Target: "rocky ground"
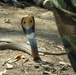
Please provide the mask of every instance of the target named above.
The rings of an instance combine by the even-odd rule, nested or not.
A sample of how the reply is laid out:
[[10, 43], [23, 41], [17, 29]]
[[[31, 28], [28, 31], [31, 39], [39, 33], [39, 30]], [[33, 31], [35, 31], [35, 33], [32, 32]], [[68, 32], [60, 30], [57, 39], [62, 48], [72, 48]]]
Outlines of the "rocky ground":
[[[19, 43], [24, 43], [29, 44], [27, 39], [25, 35], [22, 30], [20, 23], [23, 16], [24, 17], [26, 15], [33, 15], [35, 18], [36, 26], [35, 31], [36, 29], [36, 37], [37, 41], [38, 49], [40, 49], [44, 51], [50, 51], [51, 53], [55, 52], [53, 53], [65, 52], [65, 50], [64, 50], [62, 42], [57, 29], [54, 17], [52, 12], [49, 10], [35, 6], [26, 7], [23, 9], [18, 8], [11, 6], [7, 4], [4, 4], [0, 3], [0, 38], [10, 38], [15, 41]], [[6, 49], [8, 50], [0, 50], [0, 75], [75, 75], [75, 73], [73, 71], [69, 61], [67, 57], [67, 55], [46, 55], [40, 54], [40, 56], [45, 63], [35, 63], [30, 55], [27, 54], [19, 51], [14, 51], [10, 49]], [[25, 58], [26, 59], [21, 59], [18, 61], [10, 63], [3, 65], [5, 61], [6, 61], [10, 58], [12, 58], [16, 56], [21, 53]]]

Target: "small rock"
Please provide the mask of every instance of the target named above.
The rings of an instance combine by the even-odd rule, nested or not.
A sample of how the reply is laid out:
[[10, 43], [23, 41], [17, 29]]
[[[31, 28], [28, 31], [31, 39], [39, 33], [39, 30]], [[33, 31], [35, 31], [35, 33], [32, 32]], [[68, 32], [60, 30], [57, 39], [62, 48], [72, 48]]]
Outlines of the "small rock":
[[10, 19], [6, 20], [7, 19], [3, 20], [6, 22], [4, 23], [11, 23]]
[[62, 65], [66, 65], [66, 63], [62, 61], [60, 61], [59, 64]]
[[49, 71], [50, 71], [50, 66], [46, 65], [42, 65], [44, 69], [44, 70]]
[[0, 2], [0, 6], [3, 6], [3, 4], [4, 3]]
[[46, 70], [45, 72], [44, 70], [43, 75], [49, 75], [49, 74]]
[[64, 71], [68, 69], [66, 66], [64, 66], [60, 69]]
[[46, 51], [46, 48], [42, 47], [40, 47], [39, 50]]
[[5, 74], [7, 71], [5, 68], [3, 72], [2, 70], [0, 73], [0, 75], [5, 75]]
[[56, 74], [50, 74], [53, 75], [58, 75]]
[[44, 60], [42, 64], [44, 65], [53, 66], [55, 64], [45, 61]]
[[6, 63], [7, 67], [7, 69], [12, 69], [13, 67], [14, 66], [8, 63]]
[[59, 65], [71, 66], [71, 64], [66, 62], [61, 61], [60, 60]]
[[42, 53], [39, 53], [39, 55], [44, 56], [46, 54]]
[[39, 68], [39, 65], [35, 65], [35, 68]]
[[29, 45], [30, 44], [29, 41], [25, 42]]

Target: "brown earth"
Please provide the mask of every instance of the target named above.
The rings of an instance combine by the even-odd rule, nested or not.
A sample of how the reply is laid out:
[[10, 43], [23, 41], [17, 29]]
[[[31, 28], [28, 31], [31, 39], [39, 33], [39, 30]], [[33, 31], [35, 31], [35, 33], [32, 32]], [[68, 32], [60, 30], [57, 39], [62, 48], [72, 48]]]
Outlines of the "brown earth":
[[[33, 15], [35, 17], [36, 25], [36, 36], [38, 48], [44, 51], [44, 50], [47, 51], [58, 53], [61, 52], [65, 52], [65, 50], [60, 48], [61, 47], [57, 47], [57, 45], [62, 46], [63, 46], [62, 42], [57, 29], [54, 17], [52, 12], [46, 9], [41, 8], [36, 6], [25, 7], [24, 9], [16, 8], [7, 4], [0, 4], [0, 38], [11, 38], [13, 40], [17, 41], [19, 43], [27, 43], [28, 45], [28, 40], [27, 40], [25, 35], [22, 30], [20, 23], [21, 22], [21, 18], [25, 16], [26, 15]], [[46, 64], [37, 63], [36, 64], [33, 60], [31, 56], [25, 53], [19, 51], [15, 51], [7, 49], [8, 50], [0, 50], [0, 71], [0, 75], [75, 75], [75, 73], [73, 71], [71, 65], [70, 67], [70, 63], [67, 57], [67, 55], [59, 55], [61, 56], [53, 55], [40, 55], [40, 56], [44, 62], [45, 60], [46, 62]], [[25, 57], [25, 59], [20, 59], [19, 61], [12, 63], [11, 63], [14, 67], [11, 69], [7, 69], [7, 66], [6, 65], [2, 66], [2, 65], [8, 58], [12, 58], [20, 53], [22, 53]], [[67, 63], [65, 64], [60, 65], [59, 62], [61, 61]], [[1, 72], [5, 70], [5, 69], [8, 71], [3, 74], [1, 74]], [[25, 62], [25, 61], [28, 57], [29, 61]], [[69, 64], [69, 65], [67, 64], [68, 62]]]

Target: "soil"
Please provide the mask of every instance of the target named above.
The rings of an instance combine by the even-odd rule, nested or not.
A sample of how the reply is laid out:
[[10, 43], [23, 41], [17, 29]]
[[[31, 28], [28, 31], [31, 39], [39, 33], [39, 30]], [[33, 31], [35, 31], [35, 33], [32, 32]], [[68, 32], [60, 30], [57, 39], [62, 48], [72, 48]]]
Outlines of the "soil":
[[[29, 44], [27, 39], [21, 27], [21, 21], [22, 17], [24, 17], [26, 15], [33, 15], [35, 19], [35, 29], [36, 37], [38, 48], [39, 49], [43, 50], [44, 51], [48, 51], [56, 53], [62, 52], [62, 53], [66, 51], [64, 50], [62, 42], [58, 32], [54, 17], [53, 13], [49, 10], [47, 9], [41, 8], [37, 6], [31, 5], [33, 6], [25, 7], [24, 9], [13, 7], [15, 6], [11, 6], [8, 4], [4, 4], [0, 3], [0, 38], [10, 38], [15, 41], [19, 43], [24, 43]], [[29, 55], [23, 52], [22, 52], [15, 50], [17, 51], [10, 50], [12, 49], [8, 49], [6, 50], [0, 50], [0, 75], [76, 75], [73, 70], [68, 59], [67, 55], [44, 55], [40, 54], [41, 59], [44, 61], [46, 62], [44, 63], [38, 63], [34, 62], [32, 57]], [[13, 65], [13, 68], [8, 68], [7, 65], [2, 66], [4, 65], [2, 64], [10, 58], [13, 58], [15, 56], [19, 54], [19, 53], [23, 53], [21, 54], [24, 55], [25, 59], [21, 59], [18, 61], [10, 64]], [[3, 71], [7, 71], [3, 73], [2, 73]], [[28, 58], [28, 61], [25, 60]], [[61, 62], [62, 62], [62, 64], [58, 63]]]

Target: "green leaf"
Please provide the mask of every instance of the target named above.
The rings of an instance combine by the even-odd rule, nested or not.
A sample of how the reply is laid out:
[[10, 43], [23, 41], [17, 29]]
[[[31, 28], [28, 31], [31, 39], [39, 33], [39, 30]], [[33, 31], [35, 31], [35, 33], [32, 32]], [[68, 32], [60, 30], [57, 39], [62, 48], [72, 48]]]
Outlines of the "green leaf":
[[73, 6], [76, 7], [76, 0], [71, 0]]

